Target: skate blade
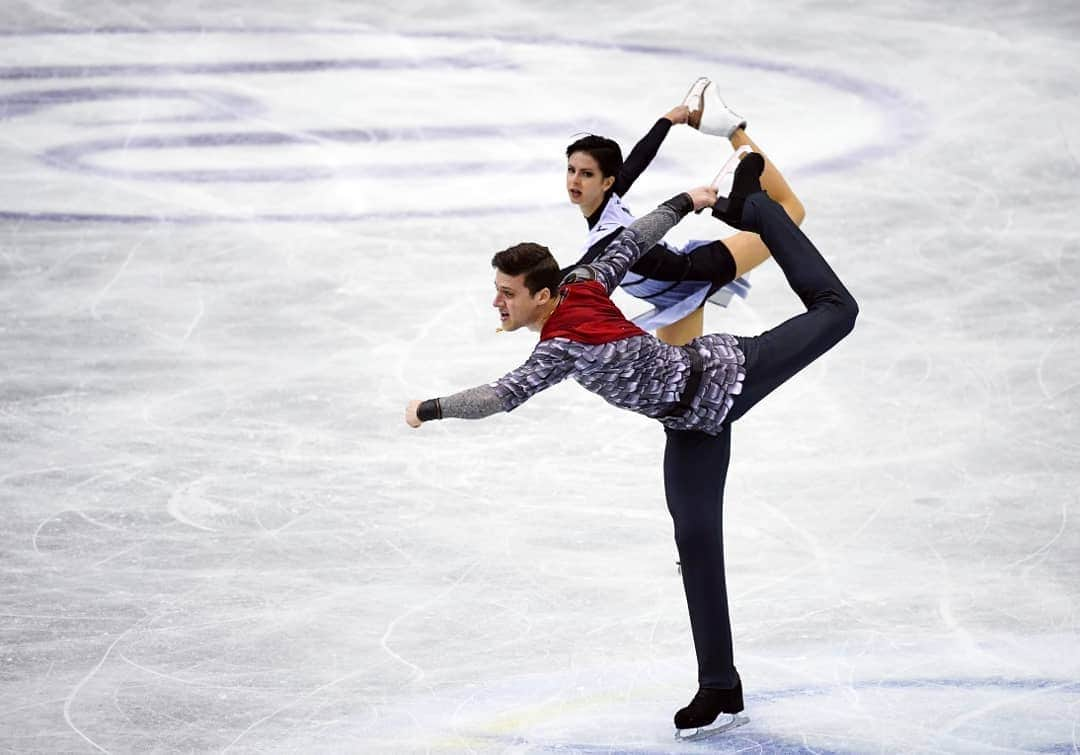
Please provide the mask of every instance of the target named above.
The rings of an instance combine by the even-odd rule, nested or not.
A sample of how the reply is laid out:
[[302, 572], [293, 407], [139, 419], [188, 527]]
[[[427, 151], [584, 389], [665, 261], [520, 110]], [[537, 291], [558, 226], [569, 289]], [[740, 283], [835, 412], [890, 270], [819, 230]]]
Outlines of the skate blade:
[[748, 723], [749, 717], [738, 714], [722, 714], [717, 720], [707, 726], [689, 729], [677, 729], [675, 735], [676, 741], [683, 742], [700, 741], [732, 730]]
[[703, 98], [703, 94], [706, 88], [712, 82], [706, 77], [699, 77], [692, 85], [683, 100], [682, 105], [687, 107], [691, 110], [702, 110]]
[[741, 145], [724, 164], [711, 183], [712, 188], [719, 189], [723, 180], [729, 175], [733, 175], [737, 167], [743, 156], [752, 151], [752, 148], [748, 145]]
[[711, 82], [707, 77], [700, 77], [693, 84], [683, 100], [682, 105], [688, 108], [690, 112], [688, 118], [688, 125], [695, 129], [699, 129], [704, 110], [704, 92]]

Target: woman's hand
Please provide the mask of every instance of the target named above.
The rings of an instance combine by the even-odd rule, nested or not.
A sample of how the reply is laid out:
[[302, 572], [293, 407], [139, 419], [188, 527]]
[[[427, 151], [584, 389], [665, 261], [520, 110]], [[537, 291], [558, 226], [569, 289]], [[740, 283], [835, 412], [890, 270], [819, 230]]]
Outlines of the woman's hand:
[[671, 121], [674, 124], [684, 124], [688, 123], [690, 112], [689, 108], [684, 105], [679, 105], [668, 112], [664, 117]]
[[417, 412], [421, 402], [417, 400], [413, 400], [408, 403], [405, 412], [405, 420], [408, 425], [413, 428], [419, 428], [423, 422], [419, 418]]

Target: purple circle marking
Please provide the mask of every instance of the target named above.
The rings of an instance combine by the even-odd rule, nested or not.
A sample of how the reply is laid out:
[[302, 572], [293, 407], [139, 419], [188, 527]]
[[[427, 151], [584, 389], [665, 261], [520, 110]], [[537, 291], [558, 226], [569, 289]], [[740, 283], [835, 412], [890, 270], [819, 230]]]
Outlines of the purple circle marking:
[[81, 65], [18, 67], [0, 68], [0, 80], [53, 80], [57, 79], [167, 75], [218, 75], [251, 74], [306, 73], [327, 71], [368, 70], [390, 71], [424, 69], [457, 69], [468, 70], [478, 68], [505, 70], [515, 70], [519, 67], [507, 61], [494, 61], [452, 56], [445, 57], [392, 59], [379, 58], [365, 59], [309, 59], [274, 61], [244, 61], [212, 63], [150, 64], [112, 64], [85, 66]]
[[511, 163], [487, 161], [451, 161], [440, 163], [389, 164], [380, 166], [304, 166], [245, 169], [228, 168], [191, 170], [123, 170], [106, 168], [86, 163], [85, 157], [104, 152], [142, 150], [319, 144], [376, 144], [487, 137], [526, 137], [565, 134], [571, 127], [564, 123], [538, 123], [496, 127], [485, 125], [471, 125], [390, 129], [319, 129], [296, 133], [285, 133], [278, 131], [205, 133], [104, 139], [73, 143], [51, 149], [40, 155], [43, 161], [57, 168], [120, 178], [195, 183], [296, 182], [339, 177], [470, 175], [496, 171], [529, 172], [550, 168], [550, 161], [528, 160]]
[[[494, 35], [330, 29], [176, 27], [148, 30], [123, 26], [71, 31], [42, 29], [23, 32], [0, 32], [0, 36], [204, 34], [208, 33], [288, 36], [389, 34], [407, 38], [497, 42], [544, 47], [576, 47], [684, 59], [784, 75], [855, 95], [881, 112], [886, 122], [899, 124], [897, 130], [842, 156], [815, 161], [796, 172], [801, 175], [846, 171], [863, 162], [895, 154], [921, 139], [925, 131], [921, 107], [890, 87], [828, 69], [771, 62], [744, 56], [702, 53], [651, 45], [610, 43], [530, 35]], [[291, 182], [347, 176], [379, 176], [376, 169], [355, 166], [139, 171], [110, 169], [86, 163], [88, 155], [113, 150], [292, 145], [326, 140], [350, 143], [461, 138], [487, 134], [544, 135], [567, 132], [568, 125], [547, 123], [496, 128], [466, 125], [416, 129], [314, 130], [301, 135], [274, 132], [212, 133], [92, 140], [47, 149], [40, 159], [53, 167], [128, 179], [195, 182]], [[366, 58], [223, 62], [219, 63], [68, 65], [0, 68], [0, 80], [32, 80], [99, 77], [139, 77], [156, 74], [216, 74], [304, 73], [347, 70], [411, 70], [432, 68], [517, 70], [517, 65], [506, 59], [449, 55], [424, 58]], [[561, 206], [555, 203], [538, 205], [499, 205], [456, 209], [345, 213], [258, 213], [250, 215], [187, 214], [118, 214], [87, 212], [34, 212], [0, 211], [0, 220], [64, 223], [174, 223], [178, 224], [332, 222], [481, 216], [527, 212]], [[73, 102], [138, 97], [187, 100], [197, 104], [197, 112], [151, 120], [157, 122], [222, 121], [259, 111], [259, 103], [233, 95], [193, 90], [88, 86], [74, 89], [25, 92], [0, 97], [0, 120], [31, 113], [41, 108]], [[510, 165], [478, 161], [449, 161], [439, 166], [423, 165], [424, 174], [476, 174], [491, 170], [531, 171], [548, 163], [540, 161], [523, 161]], [[402, 174], [418, 168], [397, 165], [384, 168]]]
[[0, 121], [27, 115], [45, 108], [84, 102], [132, 99], [176, 100], [190, 103], [196, 106], [193, 112], [178, 117], [151, 119], [157, 122], [181, 122], [190, 121], [203, 122], [229, 120], [257, 115], [263, 111], [262, 105], [255, 99], [235, 94], [204, 89], [182, 88], [99, 86], [88, 86], [65, 89], [53, 89], [22, 91], [0, 96]]

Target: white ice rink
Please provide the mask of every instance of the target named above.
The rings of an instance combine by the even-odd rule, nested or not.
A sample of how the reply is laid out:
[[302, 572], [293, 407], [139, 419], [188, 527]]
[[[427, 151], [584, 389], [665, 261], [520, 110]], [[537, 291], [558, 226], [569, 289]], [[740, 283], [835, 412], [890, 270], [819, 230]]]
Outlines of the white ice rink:
[[[1073, 2], [707, 3], [482, 1], [137, 3], [10, 0], [0, 10], [0, 752], [579, 753], [1077, 753], [1080, 749], [1080, 13]], [[676, 745], [670, 717], [696, 690], [695, 663], [659, 468], [664, 436], [656, 422], [616, 410], [569, 382], [505, 416], [406, 428], [404, 403], [496, 379], [530, 352], [532, 334], [494, 335], [490, 254], [520, 240], [542, 241], [569, 263], [586, 229], [563, 189], [564, 147], [580, 131], [609, 133], [627, 148], [702, 75], [711, 76], [808, 207], [805, 227], [862, 305], [854, 335], [737, 424], [725, 519], [735, 645], [751, 723], [711, 743]], [[730, 145], [679, 126], [627, 199], [638, 213], [714, 174]], [[772, 262], [753, 273], [750, 299], [707, 311], [706, 328], [751, 335], [799, 311]], [[702, 215], [675, 229], [678, 240], [728, 233]], [[628, 314], [645, 306], [619, 293]]]

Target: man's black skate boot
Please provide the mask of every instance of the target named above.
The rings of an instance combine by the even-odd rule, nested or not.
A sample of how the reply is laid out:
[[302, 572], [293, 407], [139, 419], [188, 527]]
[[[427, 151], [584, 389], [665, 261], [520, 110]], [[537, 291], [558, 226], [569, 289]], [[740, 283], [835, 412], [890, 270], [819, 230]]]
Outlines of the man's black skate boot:
[[728, 197], [719, 197], [714, 205], [712, 213], [715, 217], [736, 228], [744, 230], [753, 230], [745, 225], [743, 221], [743, 207], [746, 199], [752, 194], [763, 191], [760, 182], [760, 177], [764, 171], [765, 163], [761, 154], [754, 152], [749, 152], [740, 162], [734, 173], [732, 188]]
[[740, 726], [748, 722], [748, 717], [737, 715], [744, 709], [741, 679], [733, 689], [722, 689], [700, 688], [688, 706], [675, 713], [676, 740], [693, 740], [705, 738]]

